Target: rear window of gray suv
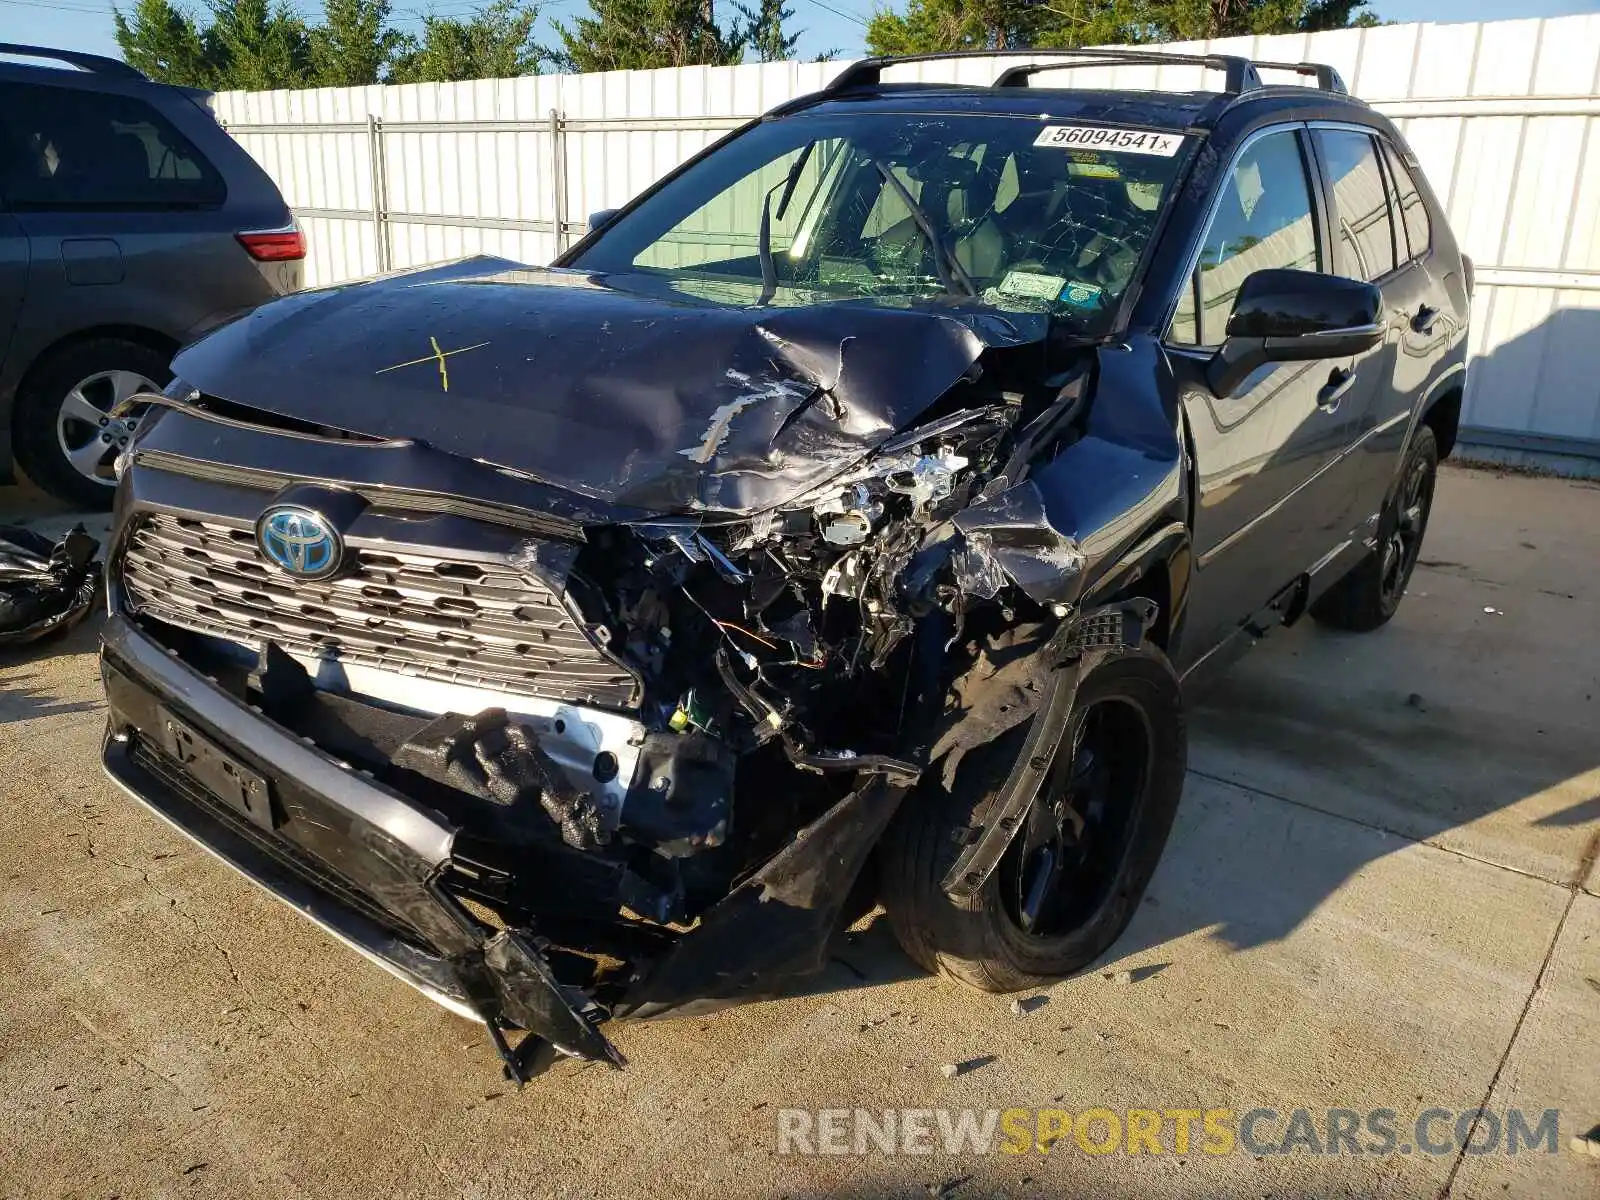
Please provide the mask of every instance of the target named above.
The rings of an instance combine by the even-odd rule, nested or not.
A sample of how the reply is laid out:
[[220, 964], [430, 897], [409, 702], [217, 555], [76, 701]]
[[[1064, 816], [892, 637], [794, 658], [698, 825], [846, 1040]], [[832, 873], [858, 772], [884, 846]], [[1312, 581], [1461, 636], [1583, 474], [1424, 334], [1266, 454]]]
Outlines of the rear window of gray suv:
[[168, 210], [221, 205], [227, 192], [220, 174], [172, 124], [147, 102], [130, 96], [21, 84], [0, 84], [0, 136], [3, 140], [6, 194], [12, 207], [19, 210], [108, 209]]

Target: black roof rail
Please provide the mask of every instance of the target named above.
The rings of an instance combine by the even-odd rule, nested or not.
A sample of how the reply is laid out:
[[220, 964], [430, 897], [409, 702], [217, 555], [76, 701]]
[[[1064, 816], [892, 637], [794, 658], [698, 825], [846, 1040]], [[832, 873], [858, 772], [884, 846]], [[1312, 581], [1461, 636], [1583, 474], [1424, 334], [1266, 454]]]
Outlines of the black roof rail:
[[980, 50], [869, 57], [851, 64], [824, 89], [825, 94], [878, 85], [883, 69], [904, 63], [1017, 56], [1063, 60], [1022, 64], [1004, 69], [994, 82], [994, 87], [1020, 87], [1033, 75], [1045, 71], [1078, 67], [1124, 65], [1197, 65], [1225, 73], [1224, 93], [1234, 96], [1263, 85], [1257, 67], [1284, 69], [1316, 76], [1319, 88], [1342, 93], [1347, 91], [1336, 70], [1324, 64], [1256, 63], [1242, 56], [1217, 54], [1200, 55], [1152, 50], [1114, 48], [1098, 48]]
[[1291, 71], [1297, 74], [1314, 76], [1319, 89], [1341, 94], [1348, 94], [1348, 88], [1337, 70], [1329, 64], [1305, 62], [1298, 63], [1274, 62], [1255, 60], [1254, 65], [1259, 68]]
[[995, 81], [995, 87], [1023, 87], [1032, 75], [1045, 71], [1097, 66], [1134, 65], [1196, 65], [1223, 72], [1225, 76], [1224, 92], [1233, 96], [1262, 85], [1251, 61], [1240, 56], [1224, 55], [1201, 55], [1152, 51], [1105, 49], [1083, 49], [1042, 52], [1050, 55], [1067, 57], [1070, 61], [1023, 64], [1006, 69]]
[[101, 55], [15, 43], [0, 43], [0, 55], [10, 55], [58, 61], [98, 74], [146, 80], [146, 76], [135, 68], [120, 60]]

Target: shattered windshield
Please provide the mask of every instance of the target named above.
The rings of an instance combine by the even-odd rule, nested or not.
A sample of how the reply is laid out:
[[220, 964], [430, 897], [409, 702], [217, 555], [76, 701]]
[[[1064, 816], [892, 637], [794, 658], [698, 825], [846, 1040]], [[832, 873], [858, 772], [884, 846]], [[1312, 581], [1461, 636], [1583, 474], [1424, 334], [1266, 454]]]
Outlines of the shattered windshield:
[[1170, 131], [1107, 128], [1061, 120], [987, 115], [912, 115], [875, 111], [869, 114], [798, 118], [763, 123], [668, 183], [611, 227], [570, 266], [617, 275], [646, 275], [680, 293], [719, 303], [795, 305], [848, 297], [891, 306], [942, 294], [973, 298], [1003, 312], [1044, 311], [1089, 334], [1107, 331], [1152, 235], [1162, 200], [1176, 173], [1183, 136]]

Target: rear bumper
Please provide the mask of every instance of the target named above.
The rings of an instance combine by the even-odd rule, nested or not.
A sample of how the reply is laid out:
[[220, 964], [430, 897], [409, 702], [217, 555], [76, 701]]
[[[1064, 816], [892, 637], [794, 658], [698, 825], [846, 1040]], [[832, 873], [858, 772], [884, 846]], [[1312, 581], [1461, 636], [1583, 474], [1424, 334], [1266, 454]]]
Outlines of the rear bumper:
[[[583, 1011], [584, 998], [559, 985], [529, 940], [515, 931], [496, 932], [478, 923], [438, 883], [448, 867], [456, 829], [439, 816], [349, 768], [256, 713], [164, 649], [121, 614], [112, 613], [103, 632], [101, 667], [110, 712], [102, 759], [113, 781], [167, 822], [336, 938], [453, 1012], [474, 1020], [518, 1025], [575, 1057], [621, 1060]], [[217, 794], [181, 761], [164, 731], [175, 721], [268, 785], [268, 814], [255, 818]]]

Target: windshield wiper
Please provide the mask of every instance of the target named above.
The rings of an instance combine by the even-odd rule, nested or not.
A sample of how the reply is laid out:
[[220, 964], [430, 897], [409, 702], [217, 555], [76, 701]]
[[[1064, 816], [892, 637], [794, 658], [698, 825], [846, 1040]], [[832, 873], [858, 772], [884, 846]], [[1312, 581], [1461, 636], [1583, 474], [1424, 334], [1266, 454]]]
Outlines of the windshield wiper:
[[977, 290], [970, 276], [951, 252], [940, 241], [928, 215], [901, 181], [877, 158], [868, 159], [887, 183], [891, 185], [907, 208], [913, 220], [933, 251], [935, 267], [945, 290], [951, 294], [959, 294], [955, 285], [957, 277], [966, 295], [976, 297]]
[[757, 307], [769, 304], [775, 294], [778, 284], [776, 269], [771, 250], [771, 205], [772, 195], [780, 186], [784, 189], [777, 213], [780, 220], [784, 216], [802, 172], [817, 142], [813, 141], [806, 145], [783, 181], [768, 190], [764, 198], [763, 209], [758, 238], [758, 250], [763, 282], [763, 289], [757, 301]]
[[766, 191], [758, 237], [758, 251], [763, 283], [762, 290], [756, 302], [756, 307], [764, 306], [770, 303], [776, 293], [778, 282], [775, 264], [771, 249], [771, 202], [773, 193], [782, 183]]

